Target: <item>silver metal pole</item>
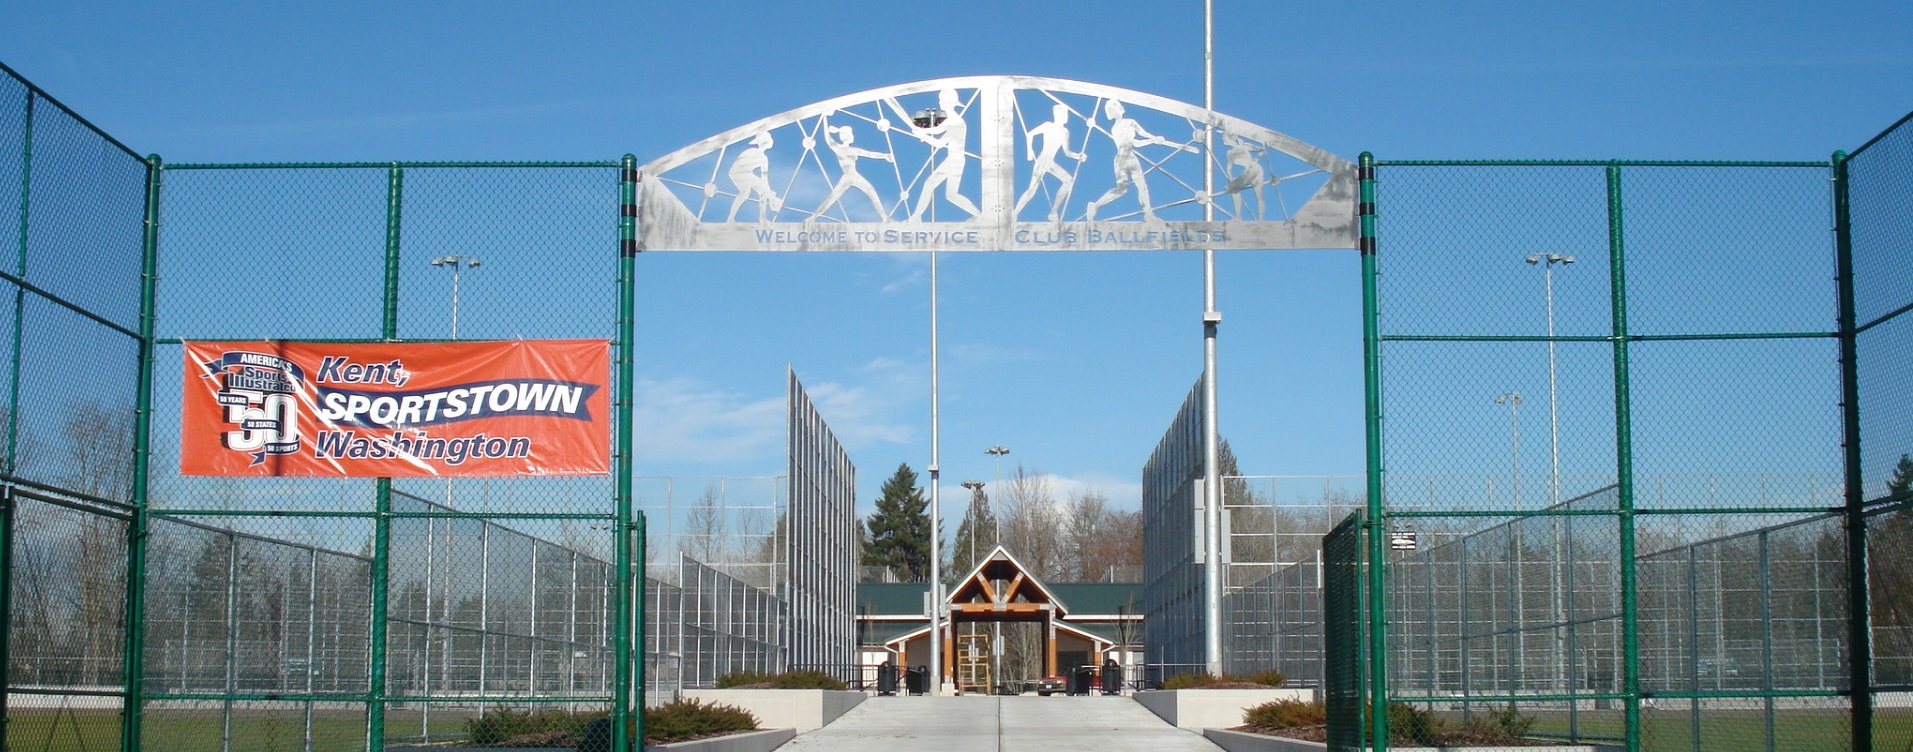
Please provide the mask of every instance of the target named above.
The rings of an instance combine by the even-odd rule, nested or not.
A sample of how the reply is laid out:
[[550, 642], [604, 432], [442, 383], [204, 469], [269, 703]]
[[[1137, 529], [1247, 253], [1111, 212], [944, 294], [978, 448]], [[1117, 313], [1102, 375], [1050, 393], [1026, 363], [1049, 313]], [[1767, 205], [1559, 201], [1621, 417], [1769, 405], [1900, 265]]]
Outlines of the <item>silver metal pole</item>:
[[[309, 549], [307, 642], [305, 669], [305, 689], [308, 697], [314, 693], [314, 676], [316, 669], [316, 628], [318, 548]], [[309, 700], [304, 704], [303, 733], [303, 752], [313, 752], [313, 721], [314, 703]]]
[[481, 522], [481, 545], [479, 609], [478, 694], [483, 696], [487, 690], [490, 625], [489, 620], [489, 560], [491, 529], [491, 522]]
[[[1204, 543], [1206, 560], [1205, 615], [1204, 633], [1206, 670], [1213, 675], [1222, 674], [1222, 599], [1224, 584], [1221, 554], [1222, 496], [1220, 484], [1218, 406], [1216, 376], [1216, 343], [1220, 314], [1216, 309], [1214, 251], [1204, 250], [1204, 395], [1204, 502], [1205, 520]], [[1213, 119], [1213, 1], [1204, 0], [1204, 100], [1205, 104], [1204, 151], [1204, 194], [1203, 211], [1205, 221], [1214, 221], [1214, 172], [1212, 163]]]
[[1546, 283], [1550, 404], [1551, 450], [1552, 459], [1551, 490], [1551, 504], [1560, 503], [1560, 468], [1558, 422], [1558, 400], [1556, 372], [1556, 354], [1553, 299], [1552, 292], [1552, 267], [1555, 262], [1551, 257], [1546, 264], [1544, 272]]
[[[1003, 655], [1002, 634], [1002, 625], [1000, 621], [992, 621], [991, 661], [993, 682], [1001, 684], [1003, 680], [1001, 661]], [[993, 494], [1000, 484], [1000, 465], [1002, 456], [1011, 453], [1009, 449], [1001, 445], [994, 445], [985, 451], [994, 457], [993, 479], [991, 488]], [[993, 548], [1000, 545], [1000, 521], [993, 498], [990, 505], [992, 524]]]
[[942, 599], [940, 533], [940, 497], [938, 381], [938, 291], [937, 252], [930, 251], [930, 373], [931, 395], [931, 458], [928, 470], [931, 491], [929, 528], [930, 540], [930, 592], [931, 596], [930, 667], [931, 692], [941, 695], [943, 680], [942, 649]]

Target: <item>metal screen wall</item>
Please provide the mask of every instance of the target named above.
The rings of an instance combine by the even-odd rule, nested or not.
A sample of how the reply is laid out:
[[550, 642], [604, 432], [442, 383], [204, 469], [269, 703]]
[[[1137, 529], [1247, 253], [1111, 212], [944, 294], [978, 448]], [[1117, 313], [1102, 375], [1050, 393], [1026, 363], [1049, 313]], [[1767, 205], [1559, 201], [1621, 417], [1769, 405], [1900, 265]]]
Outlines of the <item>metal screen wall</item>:
[[845, 681], [861, 678], [854, 627], [854, 595], [858, 542], [855, 506], [855, 468], [792, 370], [787, 376], [787, 448], [788, 512], [778, 527], [785, 540], [788, 580], [784, 594], [789, 606], [789, 663], [829, 670]]
[[[1365, 276], [1370, 394], [1370, 561], [1370, 634], [1372, 707], [1403, 703], [1454, 724], [1509, 705], [1535, 720], [1532, 733], [1660, 750], [1846, 749], [1866, 715], [1843, 668], [1854, 651], [1849, 536], [1842, 385], [1839, 233], [1828, 233], [1839, 176], [1827, 163], [1543, 163], [1365, 162]], [[1391, 550], [1391, 533], [1416, 533], [1415, 550]], [[1375, 732], [1386, 732], [1393, 709], [1367, 719]], [[1882, 386], [1904, 403], [1904, 377]]]
[[1322, 541], [1341, 519], [1363, 507], [1360, 476], [1226, 476], [1222, 479], [1228, 528], [1229, 587], [1224, 596], [1224, 672], [1243, 675], [1275, 670], [1287, 678], [1285, 686], [1316, 687], [1323, 683]]
[[1150, 663], [1174, 666], [1167, 673], [1198, 669], [1205, 663], [1203, 643], [1204, 623], [1202, 565], [1197, 561], [1196, 524], [1199, 505], [1196, 481], [1202, 478], [1203, 427], [1202, 382], [1198, 379], [1143, 469], [1142, 498], [1144, 545], [1144, 651]]

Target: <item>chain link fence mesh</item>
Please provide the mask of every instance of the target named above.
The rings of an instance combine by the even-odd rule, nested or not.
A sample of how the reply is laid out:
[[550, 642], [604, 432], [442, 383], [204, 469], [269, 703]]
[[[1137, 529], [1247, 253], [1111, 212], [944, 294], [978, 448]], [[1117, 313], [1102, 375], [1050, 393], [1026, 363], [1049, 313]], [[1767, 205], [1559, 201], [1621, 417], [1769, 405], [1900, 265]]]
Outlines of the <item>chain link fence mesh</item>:
[[1877, 750], [1913, 748], [1913, 589], [1906, 586], [1913, 574], [1913, 442], [1913, 329], [1913, 271], [1906, 262], [1913, 254], [1913, 214], [1906, 210], [1913, 195], [1913, 121], [1912, 114], [1856, 151], [1846, 163], [1853, 284], [1855, 379], [1858, 392], [1859, 497], [1869, 504], [1866, 544], [1872, 641], [1873, 741]]

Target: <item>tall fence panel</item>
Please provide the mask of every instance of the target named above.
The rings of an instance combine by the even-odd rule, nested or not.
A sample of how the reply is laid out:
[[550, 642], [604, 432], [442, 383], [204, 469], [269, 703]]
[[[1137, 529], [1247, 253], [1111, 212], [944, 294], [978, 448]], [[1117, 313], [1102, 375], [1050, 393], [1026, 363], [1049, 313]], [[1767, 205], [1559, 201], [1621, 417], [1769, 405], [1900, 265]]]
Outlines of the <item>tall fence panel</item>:
[[127, 635], [137, 587], [130, 587], [142, 498], [136, 406], [141, 370], [146, 210], [151, 171], [145, 160], [6, 67], [0, 66], [0, 208], [8, 219], [0, 228], [0, 378], [0, 653], [5, 659], [0, 689], [0, 748], [118, 749], [130, 728], [121, 716], [137, 666]]
[[1827, 520], [1844, 506], [1838, 312], [1828, 164], [1379, 162], [1371, 175], [1375, 305], [1370, 311], [1379, 395], [1369, 414], [1381, 453], [1372, 460], [1370, 552], [1384, 584], [1369, 626], [1387, 647], [1368, 695], [1396, 745], [1499, 735], [1620, 743], [1631, 749], [1845, 748], [1851, 735], [1848, 676], [1837, 667], [1852, 620], [1846, 609], [1846, 528]]
[[1905, 585], [1913, 575], [1913, 395], [1913, 271], [1906, 262], [1913, 254], [1913, 214], [1906, 209], [1913, 200], [1913, 124], [1908, 116], [1840, 162], [1841, 227], [1850, 257], [1852, 391], [1855, 423], [1846, 438], [1859, 447], [1848, 468], [1855, 490], [1850, 496], [1867, 527], [1864, 539], [1868, 581], [1872, 704], [1875, 748], [1896, 749], [1913, 745], [1913, 716], [1905, 699], [1913, 688], [1913, 592]]
[[[635, 523], [627, 486], [611, 477], [342, 480], [206, 478], [178, 474], [182, 340], [237, 339], [420, 340], [558, 338], [611, 340], [628, 370], [620, 317], [620, 202], [630, 183], [617, 162], [528, 164], [167, 165], [158, 258], [160, 318], [151, 370], [155, 449], [151, 480], [156, 541], [182, 549], [184, 560], [146, 572], [147, 590], [181, 594], [151, 607], [145, 666], [142, 742], [150, 748], [229, 750], [271, 746], [300, 750], [381, 749], [389, 743], [466, 738], [469, 720], [498, 707], [626, 714], [634, 706], [631, 620], [638, 591], [620, 531]], [[628, 434], [619, 434], [617, 455], [629, 459]]]

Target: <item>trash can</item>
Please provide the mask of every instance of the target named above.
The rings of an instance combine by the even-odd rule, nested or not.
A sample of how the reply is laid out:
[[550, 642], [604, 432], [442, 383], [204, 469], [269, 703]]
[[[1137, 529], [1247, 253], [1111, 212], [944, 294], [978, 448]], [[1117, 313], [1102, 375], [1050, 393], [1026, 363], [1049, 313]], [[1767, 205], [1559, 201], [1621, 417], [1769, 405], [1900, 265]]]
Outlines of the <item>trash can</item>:
[[906, 689], [911, 694], [919, 695], [926, 694], [928, 690], [928, 672], [927, 667], [919, 665], [911, 668], [906, 673]]
[[1101, 688], [1104, 695], [1115, 695], [1120, 694], [1123, 680], [1123, 669], [1112, 659], [1106, 659], [1102, 667], [1101, 680]]
[[583, 731], [581, 740], [578, 746], [579, 752], [612, 752], [612, 737], [613, 725], [609, 717], [600, 717], [587, 725]]
[[891, 661], [886, 661], [878, 667], [876, 682], [877, 691], [880, 695], [889, 696], [896, 694], [898, 687], [897, 667]]
[[1096, 667], [1087, 665], [1074, 667], [1069, 674], [1067, 686], [1067, 694], [1071, 696], [1088, 696], [1091, 692], [1092, 681]]

